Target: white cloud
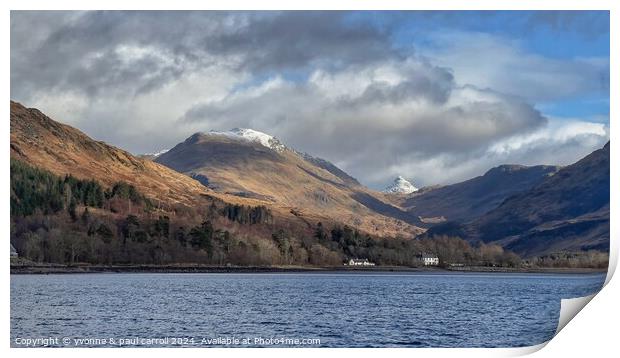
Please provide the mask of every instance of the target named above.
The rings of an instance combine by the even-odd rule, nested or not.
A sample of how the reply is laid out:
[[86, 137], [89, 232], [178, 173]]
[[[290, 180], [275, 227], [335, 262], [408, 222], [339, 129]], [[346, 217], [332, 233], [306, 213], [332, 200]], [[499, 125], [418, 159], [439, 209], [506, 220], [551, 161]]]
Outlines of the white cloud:
[[[449, 72], [413, 57], [403, 61], [387, 61], [383, 63], [360, 66], [351, 66], [338, 72], [314, 71], [307, 82], [294, 82], [278, 77], [238, 90], [219, 101], [210, 101], [192, 108], [184, 117], [186, 122], [202, 125], [206, 129], [224, 130], [233, 127], [249, 127], [273, 134], [295, 148], [332, 160], [370, 186], [380, 187], [396, 174], [413, 174], [414, 179], [433, 170], [415, 171], [416, 165], [438, 165], [444, 158], [457, 157], [464, 161], [470, 160], [473, 153], [483, 150], [498, 140], [520, 133], [528, 133], [546, 124], [546, 119], [532, 107], [513, 97], [469, 86], [462, 87], [456, 86]], [[432, 183], [437, 177], [431, 176], [419, 179], [423, 184]], [[441, 183], [454, 176], [448, 167]], [[410, 172], [397, 172], [396, 168], [407, 168]]]
[[587, 58], [557, 59], [546, 57], [526, 51], [519, 41], [483, 33], [461, 32], [446, 32], [433, 34], [433, 46], [422, 50], [435, 64], [452, 68], [458, 83], [464, 85], [470, 84], [482, 88], [490, 88], [503, 93], [522, 97], [534, 102], [554, 100], [592, 92], [605, 93], [609, 92], [609, 58]]
[[[406, 157], [388, 167], [386, 171], [392, 177], [401, 174], [423, 185], [444, 184], [450, 184], [471, 178], [482, 174], [492, 167], [504, 164], [538, 165], [542, 164], [553, 165], [567, 165], [571, 164], [604, 145], [609, 139], [610, 135], [608, 126], [602, 123], [594, 123], [577, 119], [557, 118], [550, 118], [548, 124], [530, 133], [511, 136], [497, 141], [485, 149], [459, 155], [449, 154], [442, 154], [421, 158], [416, 156]], [[378, 172], [372, 179], [379, 181], [384, 180], [386, 176]]]
[[196, 104], [205, 101], [218, 101], [228, 95], [236, 84], [247, 79], [248, 74], [230, 71], [226, 66], [213, 66], [199, 71], [187, 73], [159, 88], [150, 92], [132, 96], [123, 96], [121, 92], [114, 95], [93, 97], [77, 91], [39, 92], [23, 105], [39, 108], [52, 118], [76, 127], [96, 139], [105, 141], [111, 144], [135, 153], [144, 153], [172, 147], [192, 133], [205, 129], [203, 124], [179, 121], [179, 115]]
[[[507, 139], [493, 145], [489, 148], [489, 152], [499, 155], [509, 155], [515, 152], [521, 152], [531, 150], [532, 147], [545, 143], [549, 145], [565, 144], [576, 139], [587, 140], [597, 138], [597, 145], [609, 138], [609, 129], [604, 123], [596, 123], [583, 121], [575, 119], [553, 118], [548, 125], [535, 132], [524, 135], [518, 135]], [[588, 147], [593, 144], [587, 143]]]
[[331, 160], [367, 185], [381, 189], [397, 175], [413, 178], [417, 185], [455, 182], [481, 174], [495, 165], [510, 163], [533, 164], [568, 164], [604, 144], [609, 137], [608, 119], [596, 122], [579, 119], [547, 118], [537, 110], [541, 103], [586, 93], [606, 93], [605, 83], [609, 70], [608, 58], [553, 59], [527, 52], [519, 42], [480, 33], [445, 33], [432, 36], [433, 47], [418, 48], [416, 56], [391, 47], [389, 33], [359, 22], [353, 26], [343, 13], [169, 13], [161, 12], [103, 13], [12, 13], [11, 83], [14, 99], [38, 108], [58, 120], [72, 124], [93, 137], [140, 154], [171, 147], [195, 132], [247, 127], [275, 135], [291, 146]]

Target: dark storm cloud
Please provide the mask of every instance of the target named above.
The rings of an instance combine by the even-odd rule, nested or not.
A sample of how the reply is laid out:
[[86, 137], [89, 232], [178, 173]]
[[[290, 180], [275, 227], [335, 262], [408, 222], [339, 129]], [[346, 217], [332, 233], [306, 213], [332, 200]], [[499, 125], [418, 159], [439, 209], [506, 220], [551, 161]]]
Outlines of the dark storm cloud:
[[[84, 91], [93, 96], [108, 91], [136, 94], [155, 89], [189, 71], [223, 62], [239, 71], [249, 71], [254, 74], [264, 71], [298, 70], [313, 65], [342, 66], [354, 63], [373, 61], [399, 55], [390, 46], [387, 31], [369, 24], [347, 19], [347, 12], [255, 12], [249, 13], [161, 11], [143, 12], [112, 12], [76, 13], [54, 12], [12, 12], [11, 25], [12, 91], [19, 97], [28, 97], [33, 91], [61, 90]], [[124, 48], [147, 48], [140, 58], [130, 58], [131, 54], [121, 53]], [[32, 23], [42, 27], [40, 38], [32, 44]]]
[[[137, 12], [94, 12], [74, 13], [54, 12], [55, 16], [47, 12], [13, 12], [11, 17], [12, 69], [12, 88], [18, 95], [27, 96], [29, 91], [46, 91], [51, 89], [73, 91], [84, 91], [91, 95], [108, 91], [138, 94], [142, 91], [154, 88], [168, 81], [176, 79], [184, 72], [202, 64], [200, 53], [192, 41], [201, 41], [193, 36], [185, 36], [192, 27], [198, 31], [206, 24], [222, 20], [207, 12], [198, 20], [192, 13]], [[122, 46], [131, 47], [147, 46], [152, 51], [138, 58], [123, 58]], [[24, 45], [30, 41], [30, 23], [40, 24], [49, 31], [42, 35], [37, 43]]]
[[256, 70], [278, 70], [303, 67], [314, 64], [319, 65], [346, 66], [357, 63], [370, 61], [398, 55], [391, 47], [388, 32], [369, 23], [347, 19], [347, 13], [335, 11], [328, 12], [296, 12], [272, 14], [253, 17], [249, 23], [236, 30], [209, 39], [207, 46], [209, 50], [217, 53], [239, 55], [245, 58], [243, 65]]

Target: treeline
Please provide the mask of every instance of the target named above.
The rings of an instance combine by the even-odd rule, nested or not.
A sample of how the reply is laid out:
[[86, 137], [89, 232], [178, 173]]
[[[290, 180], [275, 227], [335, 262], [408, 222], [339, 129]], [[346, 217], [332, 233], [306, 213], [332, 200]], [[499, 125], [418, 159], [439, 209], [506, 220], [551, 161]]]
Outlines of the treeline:
[[394, 238], [373, 238], [347, 226], [337, 226], [328, 231], [320, 222], [312, 235], [292, 235], [281, 229], [274, 230], [270, 238], [260, 238], [249, 232], [242, 232], [233, 226], [229, 229], [217, 226], [218, 219], [204, 221], [197, 225], [171, 221], [168, 216], [159, 216], [155, 219], [141, 218], [135, 215], [129, 215], [121, 219], [92, 215], [89, 208], [85, 208], [76, 223], [61, 215], [49, 216], [37, 214], [15, 221], [12, 230], [14, 245], [23, 256], [35, 261], [73, 264], [79, 262], [98, 264], [154, 264], [195, 263], [221, 265], [295, 265], [340, 266], [349, 258], [366, 258], [379, 265], [422, 266], [419, 256], [423, 253], [436, 254], [443, 265], [451, 264], [480, 265], [514, 267], [519, 266], [520, 258], [496, 245], [483, 245], [475, 247], [458, 238], [443, 237], [431, 239], [409, 240]]
[[345, 258], [365, 258], [380, 265], [390, 265], [415, 267], [421, 265], [420, 256], [425, 253], [435, 255], [439, 258], [440, 265], [445, 266], [452, 264], [457, 264], [485, 266], [518, 267], [521, 262], [520, 257], [512, 252], [506, 251], [499, 245], [471, 245], [466, 241], [456, 237], [443, 236], [421, 239], [381, 238], [374, 238], [348, 226], [341, 227], [337, 226], [327, 231], [320, 222], [316, 228], [314, 235], [321, 244], [333, 251], [342, 253]]
[[305, 231], [276, 224], [269, 209], [264, 206], [253, 207], [213, 201], [199, 216], [195, 211], [171, 216], [155, 210], [149, 200], [131, 185], [120, 182], [107, 189], [95, 181], [78, 179], [71, 176], [61, 177], [15, 160], [11, 162], [11, 239], [20, 254], [35, 261], [63, 263], [83, 262], [97, 264], [155, 264], [186, 263], [250, 265], [297, 265], [340, 266], [348, 258], [366, 258], [380, 265], [419, 266], [421, 253], [436, 254], [442, 263], [511, 266], [518, 265], [520, 259], [496, 246], [473, 247], [463, 240], [445, 237], [425, 240], [409, 240], [393, 238], [375, 238], [347, 226], [335, 226], [328, 228], [319, 223]]
[[365, 258], [379, 265], [421, 266], [420, 255], [424, 253], [437, 255], [442, 265], [456, 264], [513, 267], [521, 265], [520, 257], [495, 245], [472, 245], [461, 239], [447, 236], [422, 239], [376, 238], [348, 226], [332, 225], [328, 227], [321, 223], [305, 228], [275, 221], [269, 209], [263, 205], [255, 207], [231, 204], [214, 200], [204, 208], [167, 212], [157, 210], [145, 196], [129, 184], [120, 182], [107, 189], [95, 181], [78, 179], [71, 176], [61, 177], [18, 161], [11, 160], [11, 241], [22, 257], [41, 262], [109, 264], [157, 264], [190, 263], [222, 265], [295, 265], [340, 266], [349, 258]]
[[187, 225], [183, 222], [172, 222], [168, 216], [161, 215], [153, 219], [130, 214], [123, 218], [117, 218], [111, 215], [101, 215], [93, 210], [85, 207], [77, 220], [73, 221], [65, 211], [51, 216], [39, 212], [26, 217], [14, 218], [11, 230], [12, 242], [21, 256], [34, 261], [70, 264], [78, 263], [107, 264], [152, 264], [195, 263], [223, 265], [229, 263], [244, 265], [268, 264], [270, 257], [266, 256], [261, 260], [260, 247], [246, 240], [240, 240], [227, 230], [218, 228], [208, 219], [197, 225]]
[[78, 205], [102, 208], [107, 201], [116, 198], [128, 200], [136, 205], [144, 205], [147, 209], [152, 207], [151, 202], [137, 191], [133, 186], [123, 182], [118, 182], [111, 189], [106, 190], [97, 182], [93, 180], [82, 180], [69, 175], [61, 177], [44, 170], [39, 169], [17, 160], [11, 159], [10, 165], [11, 177], [11, 188], [10, 207], [12, 216], [25, 216], [32, 215], [38, 210], [47, 215], [57, 213], [66, 208], [74, 220], [76, 216], [76, 209]]
[[524, 262], [524, 265], [528, 267], [541, 267], [545, 268], [549, 267], [556, 268], [584, 268], [603, 269], [608, 267], [609, 261], [609, 253], [593, 250], [589, 251], [581, 252], [559, 252], [541, 256], [530, 259]]
[[235, 204], [226, 204], [221, 211], [221, 215], [226, 216], [230, 221], [235, 221], [241, 224], [252, 224], [269, 223], [273, 220], [271, 214], [268, 208], [264, 206], [258, 206], [254, 207]]
[[[175, 216], [174, 222], [166, 215], [158, 214], [151, 202], [133, 186], [120, 181], [107, 190], [98, 182], [91, 180], [81, 180], [69, 175], [63, 177], [16, 160], [11, 160], [11, 241], [22, 257], [42, 262], [69, 263], [83, 262], [90, 263], [177, 263], [186, 262], [220, 264], [230, 263], [241, 264], [270, 264], [276, 250], [275, 244], [264, 246], [258, 237], [252, 238], [250, 227], [268, 225], [274, 221], [270, 210], [264, 206], [255, 207], [213, 202], [204, 212], [203, 219], [196, 220], [197, 212], [190, 210]], [[226, 228], [215, 228], [219, 226], [230, 226], [244, 235], [242, 239], [235, 238]]]

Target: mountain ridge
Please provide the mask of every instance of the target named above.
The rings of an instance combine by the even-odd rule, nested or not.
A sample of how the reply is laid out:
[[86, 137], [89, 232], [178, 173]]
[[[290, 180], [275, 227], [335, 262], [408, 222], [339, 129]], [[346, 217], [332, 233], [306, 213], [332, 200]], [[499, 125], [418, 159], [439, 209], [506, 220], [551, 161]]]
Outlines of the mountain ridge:
[[126, 151], [92, 139], [77, 129], [53, 120], [37, 109], [27, 108], [16, 102], [11, 101], [10, 121], [11, 131], [11, 157], [21, 159], [60, 175], [70, 174], [78, 178], [97, 178], [109, 187], [120, 180], [125, 181], [148, 193], [157, 200], [192, 205], [199, 201], [201, 196], [211, 194], [209, 190], [196, 181], [149, 160], [137, 158]]
[[444, 218], [440, 221], [453, 221], [464, 222], [477, 217], [497, 207], [508, 197], [537, 185], [548, 176], [552, 175], [559, 170], [560, 166], [540, 165], [534, 166], [512, 165], [501, 165], [490, 169], [482, 175], [459, 183], [431, 188], [423, 188], [418, 192], [400, 199], [399, 205], [412, 214], [426, 218]]
[[425, 235], [450, 234], [458, 235], [472, 241], [501, 244], [505, 247], [525, 256], [548, 254], [554, 251], [595, 249], [605, 251], [609, 250], [610, 152], [610, 141], [602, 148], [594, 151], [578, 161], [559, 170], [534, 187], [506, 198], [498, 207], [467, 223], [447, 223], [431, 229]]
[[[371, 233], [414, 235], [424, 230], [416, 226], [418, 220], [383, 199], [382, 195], [360, 185], [356, 180], [328, 161], [291, 149], [278, 141], [273, 149], [273, 141], [240, 140], [234, 136], [214, 134], [210, 132], [198, 132], [176, 145], [171, 150], [155, 159], [155, 161], [187, 175], [200, 176], [209, 187], [217, 192], [243, 196], [265, 198], [274, 203], [303, 214], [325, 215]], [[399, 215], [391, 215], [387, 213], [395, 213]]]

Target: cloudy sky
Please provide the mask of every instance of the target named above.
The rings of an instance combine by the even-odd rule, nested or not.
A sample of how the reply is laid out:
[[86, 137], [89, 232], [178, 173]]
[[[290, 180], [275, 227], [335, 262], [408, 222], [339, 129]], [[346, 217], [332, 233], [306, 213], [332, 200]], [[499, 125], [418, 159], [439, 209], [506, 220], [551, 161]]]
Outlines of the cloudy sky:
[[247, 127], [273, 134], [289, 146], [330, 160], [372, 188], [384, 188], [396, 175], [402, 175], [418, 186], [452, 183], [480, 175], [497, 164], [569, 164], [604, 144], [609, 138], [609, 12], [131, 12], [12, 12], [11, 17], [11, 98], [76, 127], [95, 138], [139, 154], [170, 148], [195, 132]]

